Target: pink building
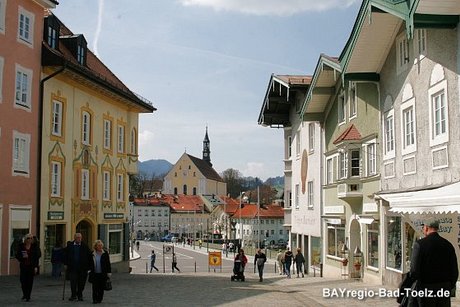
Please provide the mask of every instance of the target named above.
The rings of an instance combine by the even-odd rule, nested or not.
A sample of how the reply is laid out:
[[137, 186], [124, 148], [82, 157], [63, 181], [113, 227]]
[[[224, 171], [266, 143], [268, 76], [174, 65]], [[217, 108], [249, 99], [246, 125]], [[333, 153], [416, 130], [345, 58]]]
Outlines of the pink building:
[[38, 163], [40, 99], [41, 61], [41, 49], [43, 37], [43, 23], [45, 10], [53, 8], [59, 3], [55, 0], [18, 0], [12, 1], [0, 0], [0, 227], [1, 231], [0, 240], [0, 275], [18, 274], [19, 269], [18, 262], [14, 258], [15, 248], [26, 233], [37, 234], [37, 212], [39, 205], [38, 185], [40, 180], [38, 176]]

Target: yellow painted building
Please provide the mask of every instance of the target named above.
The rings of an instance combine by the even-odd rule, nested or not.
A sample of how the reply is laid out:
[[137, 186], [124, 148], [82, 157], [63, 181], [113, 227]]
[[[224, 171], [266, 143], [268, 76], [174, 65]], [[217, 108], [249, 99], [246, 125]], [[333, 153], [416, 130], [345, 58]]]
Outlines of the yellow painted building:
[[97, 239], [101, 239], [109, 251], [116, 270], [128, 271], [129, 213], [128, 198], [129, 176], [137, 173], [138, 151], [138, 123], [139, 113], [150, 113], [156, 110], [150, 103], [134, 94], [88, 49], [83, 35], [75, 35], [53, 15], [49, 15], [45, 20], [45, 38], [42, 55], [43, 77], [41, 82], [42, 96], [41, 192], [40, 217], [40, 240], [43, 253], [42, 259], [45, 271], [50, 268], [51, 250], [56, 243], [63, 245], [74, 237], [75, 232], [81, 232], [85, 241], [90, 245]]

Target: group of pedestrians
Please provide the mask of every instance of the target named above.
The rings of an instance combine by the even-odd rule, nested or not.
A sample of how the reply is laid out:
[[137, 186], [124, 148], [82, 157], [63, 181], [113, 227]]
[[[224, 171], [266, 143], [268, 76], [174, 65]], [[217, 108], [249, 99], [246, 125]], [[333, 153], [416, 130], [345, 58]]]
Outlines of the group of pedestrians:
[[[92, 285], [92, 297], [94, 305], [102, 302], [107, 283], [110, 282], [111, 272], [111, 265], [108, 251], [104, 249], [104, 243], [100, 240], [96, 240], [91, 251], [86, 243], [82, 241], [82, 233], [75, 233], [73, 241], [68, 241], [65, 249], [57, 245], [53, 248], [52, 255], [52, 262], [53, 266], [52, 273], [52, 277], [59, 277], [61, 272], [59, 269], [64, 265], [66, 275], [65, 279], [70, 280], [71, 294], [69, 301], [83, 301], [83, 293], [87, 279]], [[39, 260], [41, 256], [41, 252], [38, 243], [31, 234], [27, 234], [19, 245], [16, 254], [16, 258], [19, 262], [20, 266], [20, 280], [23, 294], [22, 301], [30, 302], [34, 277], [39, 271]]]
[[295, 256], [292, 252], [289, 247], [284, 253], [280, 249], [276, 259], [280, 270], [280, 275], [286, 275], [287, 278], [291, 278], [291, 267], [294, 262], [295, 267], [297, 274], [297, 278], [304, 277], [305, 265], [305, 259], [302, 253], [300, 248], [297, 248]]

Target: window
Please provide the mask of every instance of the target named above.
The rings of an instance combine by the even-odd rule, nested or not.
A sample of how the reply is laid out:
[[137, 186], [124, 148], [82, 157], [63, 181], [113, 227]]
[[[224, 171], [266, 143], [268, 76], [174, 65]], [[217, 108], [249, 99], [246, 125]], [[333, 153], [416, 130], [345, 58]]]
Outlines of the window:
[[387, 253], [386, 262], [387, 260], [386, 266], [390, 268], [401, 270], [402, 256], [401, 243], [402, 239], [401, 234], [401, 217], [397, 216], [389, 216], [387, 223], [387, 233], [388, 237], [387, 244]]
[[90, 137], [91, 131], [91, 116], [88, 112], [84, 111], [83, 110], [82, 117], [82, 143], [86, 145], [90, 145], [91, 143]]
[[367, 176], [372, 176], [376, 174], [376, 143], [371, 143], [366, 146], [367, 158], [366, 157], [367, 165]]
[[23, 134], [13, 130], [13, 176], [17, 175], [28, 176], [29, 172], [30, 146], [30, 134]]
[[57, 136], [62, 136], [62, 126], [63, 110], [63, 106], [62, 102], [55, 100], [53, 100], [52, 119], [52, 129], [51, 134]]
[[327, 229], [328, 240], [327, 245], [328, 249], [327, 253], [332, 256], [341, 257], [341, 251], [345, 242], [345, 228], [343, 224], [341, 225], [336, 225], [328, 224]]
[[338, 123], [340, 124], [345, 123], [345, 115], [346, 105], [343, 92], [341, 93], [338, 98]]
[[51, 16], [46, 17], [46, 29], [45, 27], [46, 34], [45, 32], [46, 37], [46, 41], [51, 48], [53, 49], [57, 49], [59, 40], [58, 41], [58, 36], [60, 29], [59, 23], [53, 15], [49, 15]]
[[[6, 6], [6, 0], [0, 0], [0, 33], [5, 33], [5, 24]], [[1, 73], [0, 75], [1, 77]], [[1, 85], [0, 87], [1, 89]]]
[[88, 169], [82, 169], [81, 172], [82, 176], [81, 177], [81, 199], [83, 200], [87, 200], [89, 199], [90, 185], [90, 173]]
[[297, 131], [296, 134], [296, 156], [300, 156], [301, 148], [301, 144], [300, 131]]
[[124, 199], [124, 177], [122, 174], [118, 174], [117, 177], [117, 201], [123, 201]]
[[11, 215], [10, 230], [11, 235], [10, 240], [10, 257], [14, 258], [19, 245], [22, 242], [25, 235], [30, 233], [31, 221], [31, 209], [20, 209], [12, 208], [10, 212]]
[[344, 149], [339, 155], [339, 168], [340, 166], [339, 173], [340, 179], [343, 179], [348, 177], [348, 154]]
[[121, 254], [122, 250], [122, 235], [123, 225], [121, 224], [109, 224], [109, 237], [108, 244], [109, 254], [112, 255]]
[[307, 185], [308, 191], [308, 206], [311, 210], [314, 206], [314, 190], [313, 181], [308, 181], [308, 187]]
[[397, 40], [396, 53], [397, 51], [397, 72], [398, 74], [407, 69], [409, 64], [409, 43], [406, 37], [405, 32], [401, 34]]
[[393, 158], [395, 154], [394, 133], [394, 119], [393, 110], [392, 110], [384, 114], [384, 146], [385, 158]]
[[146, 209], [144, 211], [144, 216], [149, 216], [149, 211], [150, 210]]
[[[135, 128], [133, 128], [131, 132], [131, 149], [130, 151], [133, 155], [137, 154], [137, 133]], [[190, 170], [190, 165], [189, 168]]]
[[426, 35], [426, 30], [424, 29], [416, 29], [414, 34], [415, 49], [415, 53], [418, 57], [418, 61], [424, 58], [426, 54], [427, 46], [426, 47], [427, 42]]
[[379, 268], [379, 248], [378, 250], [379, 243], [378, 245], [379, 237], [379, 224], [378, 222], [374, 222], [370, 224], [369, 224], [367, 228], [367, 241], [368, 247], [367, 245], [368, 257], [367, 262], [369, 266], [376, 268]]
[[326, 184], [330, 184], [334, 182], [333, 167], [333, 158], [331, 157], [326, 160]]
[[33, 14], [25, 10], [21, 7], [19, 7], [18, 30], [18, 35], [19, 41], [24, 42], [25, 42], [30, 45], [34, 44], [33, 43], [33, 34], [34, 16]]
[[292, 207], [292, 191], [288, 190], [285, 197], [286, 197], [286, 203], [289, 209], [290, 208]]
[[109, 201], [111, 198], [111, 173], [108, 171], [103, 171], [103, 200], [105, 201]]
[[183, 185], [183, 194], [186, 195], [187, 195], [187, 185]]
[[448, 110], [445, 92], [444, 88], [430, 95], [430, 104], [431, 102], [430, 111], [431, 137], [431, 145], [436, 145], [448, 141]]
[[314, 123], [309, 123], [309, 151], [312, 152], [314, 151], [315, 143], [315, 127]]
[[354, 82], [350, 82], [349, 93], [349, 100], [350, 104], [349, 105], [349, 118], [352, 118], [356, 116], [357, 114], [357, 104], [356, 87], [356, 83]]
[[298, 209], [300, 204], [299, 200], [300, 188], [299, 184], [296, 184], [295, 187], [295, 208], [297, 208]]
[[352, 150], [350, 151], [351, 155], [351, 176], [360, 176], [360, 150]]
[[290, 158], [292, 155], [292, 137], [290, 136], [288, 136], [287, 141], [287, 158]]
[[32, 74], [32, 70], [27, 69], [21, 66], [16, 64], [16, 72], [15, 101], [15, 105], [28, 109], [32, 108], [31, 107], [31, 94]]
[[110, 120], [104, 119], [104, 149], [106, 149], [110, 150], [112, 146], [111, 138], [112, 132], [112, 123]]
[[85, 47], [79, 44], [78, 46], [77, 44], [77, 60], [79, 64], [84, 65], [85, 63]]
[[61, 195], [61, 189], [62, 167], [60, 162], [56, 162], [55, 161], [51, 162], [51, 196], [54, 197], [60, 197]]
[[124, 133], [124, 126], [120, 125], [118, 125], [118, 153], [124, 153], [124, 142], [125, 138]]

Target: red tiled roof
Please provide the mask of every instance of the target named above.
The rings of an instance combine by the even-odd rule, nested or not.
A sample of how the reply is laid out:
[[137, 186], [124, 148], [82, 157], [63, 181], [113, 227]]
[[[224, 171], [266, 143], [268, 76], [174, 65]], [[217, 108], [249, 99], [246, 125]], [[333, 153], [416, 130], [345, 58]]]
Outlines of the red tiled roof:
[[[265, 205], [260, 207], [259, 216], [263, 218], [284, 218], [284, 211], [282, 207], [278, 205]], [[257, 218], [258, 214], [258, 208], [257, 204], [244, 204], [241, 210], [241, 218], [248, 218], [252, 219]], [[239, 217], [240, 213], [239, 206], [233, 215], [233, 217]]]
[[311, 84], [312, 76], [302, 75], [276, 75], [276, 77], [291, 85], [309, 85]]
[[187, 155], [196, 166], [203, 175], [208, 179], [218, 181], [220, 182], [224, 182], [222, 178], [220, 176], [207, 162], [203, 160], [188, 154]]
[[352, 141], [361, 140], [361, 138], [362, 138], [360, 133], [354, 125], [353, 123], [352, 125], [345, 130], [333, 143], [334, 144], [341, 143], [339, 142], [346, 141]]
[[187, 211], [190, 212], [202, 212], [204, 206], [203, 201], [200, 196], [196, 195], [187, 195], [181, 194], [177, 195], [169, 194], [163, 194], [161, 200], [169, 205], [172, 211], [181, 212]]

